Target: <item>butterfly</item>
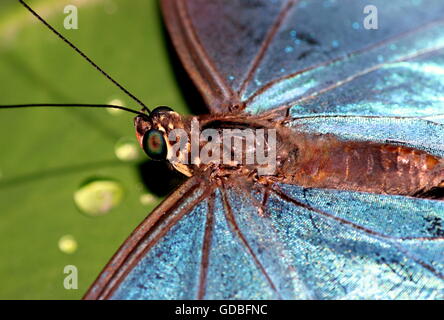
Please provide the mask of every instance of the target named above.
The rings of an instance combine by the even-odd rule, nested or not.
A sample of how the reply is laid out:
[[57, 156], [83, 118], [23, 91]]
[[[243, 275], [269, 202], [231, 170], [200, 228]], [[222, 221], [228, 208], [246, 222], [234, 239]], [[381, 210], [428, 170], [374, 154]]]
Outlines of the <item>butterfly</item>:
[[[151, 158], [168, 161], [189, 178], [142, 222], [120, 248], [86, 294], [85, 299], [444, 299], [444, 203], [436, 199], [442, 198], [443, 168], [442, 80], [444, 42], [443, 5], [436, 0], [424, 4], [414, 1], [371, 2], [379, 15], [379, 28], [367, 29], [363, 23], [366, 1], [246, 1], [198, 0], [184, 1], [162, 0], [162, 11], [172, 40], [185, 67], [204, 98], [211, 115], [185, 118], [166, 107], [138, 113], [135, 121], [136, 135], [142, 147]], [[258, 176], [258, 166], [201, 164], [196, 158], [193, 164], [177, 161], [167, 138], [169, 131], [179, 128], [189, 132], [194, 119], [201, 129], [221, 130], [232, 128], [276, 129], [277, 135], [277, 170], [273, 175]]]
[[[242, 174], [233, 174], [218, 180], [190, 173], [190, 178], [139, 226], [112, 259], [87, 294], [86, 298], [141, 299], [253, 299], [346, 298], [351, 299], [444, 298], [442, 202], [402, 196], [339, 190], [329, 186], [325, 189], [278, 182], [262, 185], [257, 181], [242, 189]], [[414, 1], [386, 4], [377, 1], [373, 3], [379, 10], [382, 27], [376, 31], [366, 31], [358, 24], [365, 1], [336, 2], [332, 1], [181, 1], [165, 0], [162, 4], [166, 23], [175, 46], [185, 66], [204, 97], [214, 117], [198, 119], [213, 128], [244, 120], [253, 125], [255, 115], [271, 117], [275, 122], [285, 117], [287, 127], [302, 131], [336, 135], [348, 141], [348, 148], [353, 149], [351, 141], [390, 143], [429, 151], [442, 159], [443, 124], [423, 117], [441, 113], [442, 103], [432, 101], [442, 95], [434, 88], [442, 88], [438, 70], [442, 70], [443, 34], [442, 15], [444, 7], [434, 0], [420, 7]], [[155, 119], [141, 120], [135, 124], [140, 139], [159, 122]], [[370, 184], [371, 176], [352, 166], [365, 179], [351, 178], [361, 184]], [[442, 170], [436, 187], [442, 182]], [[261, 205], [266, 215], [259, 214]], [[394, 175], [386, 183], [395, 181]], [[361, 149], [356, 156], [364, 155]]]

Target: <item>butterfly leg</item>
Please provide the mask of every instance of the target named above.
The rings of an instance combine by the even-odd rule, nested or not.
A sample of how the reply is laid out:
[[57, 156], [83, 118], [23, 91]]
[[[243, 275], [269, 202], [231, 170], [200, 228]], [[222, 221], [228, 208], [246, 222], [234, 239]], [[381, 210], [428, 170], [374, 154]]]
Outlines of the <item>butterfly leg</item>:
[[270, 192], [268, 187], [265, 187], [264, 190], [262, 201], [261, 205], [258, 210], [259, 210], [259, 214], [262, 216], [268, 216], [270, 215], [266, 212], [266, 208]]
[[269, 195], [269, 188], [265, 187], [261, 185], [261, 186], [263, 190], [262, 197], [262, 201], [260, 201], [251, 195], [251, 190], [247, 187], [244, 185], [239, 186], [244, 190], [243, 194], [244, 194], [252, 201], [253, 205], [257, 208], [258, 214], [260, 217], [264, 218], [269, 216], [266, 212], [266, 207]]
[[255, 169], [250, 173], [249, 178], [251, 179], [261, 187], [263, 191], [262, 198], [262, 200], [260, 204], [256, 204], [258, 208], [258, 212], [261, 217], [265, 217], [269, 215], [266, 212], [266, 208], [271, 190], [273, 185], [276, 183], [276, 178], [272, 176], [259, 176], [257, 170]]

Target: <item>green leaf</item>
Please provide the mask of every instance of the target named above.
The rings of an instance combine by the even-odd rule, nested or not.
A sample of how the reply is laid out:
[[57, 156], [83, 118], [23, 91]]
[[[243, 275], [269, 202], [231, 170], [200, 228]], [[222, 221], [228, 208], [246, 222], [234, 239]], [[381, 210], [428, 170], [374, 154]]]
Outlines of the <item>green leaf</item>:
[[[17, 109], [0, 111], [0, 299], [78, 299], [83, 295], [112, 255], [131, 232], [160, 200], [149, 196], [140, 176], [139, 165], [146, 158], [140, 153], [140, 160], [122, 161], [116, 156], [115, 149], [120, 140], [135, 141], [132, 115], [125, 113], [112, 114], [106, 110], [86, 109]], [[185, 103], [175, 78], [167, 49], [167, 37], [163, 28], [158, 1], [134, 0], [70, 0], [27, 1], [31, 6], [81, 49], [94, 61], [149, 106], [169, 105], [179, 112], [186, 113]], [[115, 98], [121, 100], [127, 107], [140, 108], [40, 23], [16, 1], [1, 1], [0, 6], [0, 104], [41, 103], [107, 103]], [[74, 194], [84, 182], [95, 177], [105, 177], [119, 182], [124, 190], [123, 201], [105, 215], [92, 217], [81, 213], [74, 203]], [[78, 5], [79, 14], [79, 30], [65, 30], [63, 7], [68, 4]], [[79, 281], [79, 290], [66, 290], [63, 285], [65, 265], [77, 266]], [[66, 251], [59, 250], [59, 240], [67, 238], [71, 240]]]

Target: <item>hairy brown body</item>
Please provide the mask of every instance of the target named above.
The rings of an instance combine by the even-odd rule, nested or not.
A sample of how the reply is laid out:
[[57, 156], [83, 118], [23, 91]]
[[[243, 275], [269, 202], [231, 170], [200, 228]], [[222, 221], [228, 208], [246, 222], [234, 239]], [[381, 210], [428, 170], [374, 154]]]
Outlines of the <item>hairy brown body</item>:
[[[148, 126], [143, 119], [136, 120], [136, 130], [141, 138], [148, 127], [157, 126], [167, 133], [173, 128], [183, 128], [189, 130], [192, 119], [198, 119], [200, 130], [211, 128], [221, 130], [226, 128], [253, 129], [275, 129], [277, 142], [276, 163], [276, 171], [272, 176], [259, 177], [255, 174], [258, 168], [258, 164], [216, 165], [203, 163], [198, 165], [172, 163], [176, 169], [188, 175], [192, 175], [196, 170], [203, 171], [213, 171], [212, 177], [220, 177], [230, 175], [239, 175], [266, 182], [280, 182], [314, 188], [325, 188], [386, 194], [436, 198], [442, 197], [442, 192], [444, 188], [444, 159], [430, 154], [424, 151], [400, 145], [378, 143], [366, 141], [344, 141], [333, 135], [305, 133], [290, 129], [279, 122], [262, 117], [243, 117], [235, 114], [231, 115], [211, 115], [195, 117], [181, 118], [177, 113], [171, 113], [169, 117], [164, 116]], [[246, 152], [255, 152], [250, 145], [245, 144]], [[437, 197], [429, 192], [437, 189], [441, 191]], [[201, 148], [206, 144], [202, 143]]]
[[426, 153], [426, 152], [408, 147], [362, 141], [342, 141], [333, 136], [306, 136], [298, 135], [299, 152], [296, 157], [285, 163], [280, 168], [280, 174], [284, 182], [297, 184], [305, 187], [328, 188], [392, 194], [407, 195], [411, 196], [425, 194], [432, 189], [441, 185], [444, 181], [444, 160]]
[[[431, 155], [424, 151], [399, 145], [377, 143], [366, 141], [344, 141], [332, 135], [313, 134], [296, 132], [281, 125], [261, 119], [255, 121], [249, 118], [249, 126], [275, 128], [278, 134], [277, 171], [272, 179], [286, 183], [299, 185], [305, 187], [337, 189], [387, 194], [415, 196], [427, 196], [432, 189], [444, 187], [444, 159]], [[233, 119], [233, 122], [243, 122], [238, 119]], [[230, 121], [225, 120], [223, 124], [228, 125]]]

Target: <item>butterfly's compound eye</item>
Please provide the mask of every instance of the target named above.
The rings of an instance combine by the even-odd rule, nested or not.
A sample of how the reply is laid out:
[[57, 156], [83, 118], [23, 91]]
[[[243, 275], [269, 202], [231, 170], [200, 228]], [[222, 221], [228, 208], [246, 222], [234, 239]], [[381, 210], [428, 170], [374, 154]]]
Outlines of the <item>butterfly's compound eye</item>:
[[167, 106], [160, 106], [156, 107], [156, 108], [152, 110], [151, 114], [155, 114], [167, 112], [173, 112], [175, 111], [171, 108]]
[[151, 129], [144, 134], [143, 141], [143, 148], [145, 152], [151, 159], [156, 160], [165, 160], [167, 157], [167, 143], [164, 137], [164, 133], [161, 131], [155, 129]]

